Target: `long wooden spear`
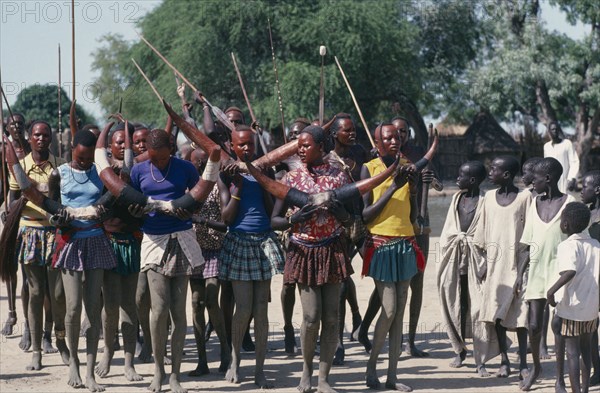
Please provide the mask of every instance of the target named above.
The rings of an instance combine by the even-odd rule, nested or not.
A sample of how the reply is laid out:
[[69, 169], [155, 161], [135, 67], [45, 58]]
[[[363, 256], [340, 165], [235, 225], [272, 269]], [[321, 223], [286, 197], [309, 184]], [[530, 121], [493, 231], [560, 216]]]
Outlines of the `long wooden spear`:
[[[197, 88], [178, 70], [152, 45], [142, 35], [138, 33], [138, 35], [143, 42], [158, 56], [168, 66], [192, 89], [196, 92], [200, 92], [201, 91]], [[231, 130], [235, 132], [235, 125], [232, 123], [221, 109], [213, 105], [207, 100], [205, 96], [202, 96], [204, 101], [211, 109], [211, 110], [218, 120]]]
[[72, 20], [71, 18], [72, 36], [72, 81], [73, 85], [72, 90], [72, 102], [75, 102], [76, 98], [76, 90], [75, 65], [75, 0], [72, 0], [71, 2]]
[[321, 56], [320, 79], [319, 102], [319, 120], [321, 127], [324, 122], [324, 58], [326, 54], [326, 46], [320, 46], [319, 50], [320, 58]]
[[[241, 88], [246, 103], [251, 116], [253, 126], [257, 125], [256, 118], [252, 109], [252, 107], [247, 94], [241, 73], [237, 64], [235, 55], [232, 51], [231, 55], [234, 66]], [[264, 153], [268, 151], [264, 141], [262, 137], [262, 130], [259, 128], [256, 133], [258, 137], [260, 145]]]
[[[22, 132], [11, 132], [10, 122], [7, 122], [7, 125], [9, 125], [8, 130], [9, 133], [14, 140], [18, 141], [21, 147], [26, 154], [29, 150], [29, 146]], [[12, 111], [4, 90], [1, 85], [1, 76], [0, 79], [0, 91], [8, 110], [9, 116], [12, 123], [14, 120], [14, 115]]]
[[356, 109], [372, 146], [374, 148], [376, 147], [375, 143], [372, 137], [367, 124], [353, 92], [353, 91], [336, 55], [334, 57], [335, 61], [342, 76], [348, 89]]
[[278, 99], [278, 104], [281, 118], [281, 122], [284, 141], [284, 143], [287, 143], [287, 137], [285, 129], [284, 113], [280, 88], [280, 84], [278, 75], [278, 71], [276, 63], [276, 59], [274, 49], [270, 19], [268, 17], [268, 24], [270, 43], [272, 58], [273, 65], [275, 77], [277, 95]]
[[[2, 99], [0, 99], [0, 137], [2, 141], [2, 186], [4, 201], [5, 211], [7, 215], [9, 211], [8, 194], [7, 188], [9, 184], [8, 179], [8, 175], [6, 155], [7, 143], [9, 143], [6, 137], [5, 138], [4, 121]], [[1, 72], [0, 75], [0, 90], [1, 88], [3, 93], [1, 77]]]
[[57, 91], [58, 99], [58, 124], [57, 131], [58, 149], [59, 157], [62, 158], [62, 96], [61, 92], [62, 88], [61, 67], [61, 48], [59, 43], [58, 46], [58, 87]]

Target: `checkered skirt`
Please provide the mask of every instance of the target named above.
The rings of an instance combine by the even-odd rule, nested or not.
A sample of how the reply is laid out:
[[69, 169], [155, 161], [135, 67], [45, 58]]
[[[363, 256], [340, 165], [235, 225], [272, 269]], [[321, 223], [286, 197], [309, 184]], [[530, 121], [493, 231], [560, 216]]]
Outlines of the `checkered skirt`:
[[59, 269], [78, 271], [97, 269], [103, 269], [110, 270], [117, 267], [117, 259], [109, 240], [103, 232], [101, 235], [78, 239], [70, 239], [61, 250], [53, 267]]
[[186, 256], [177, 238], [170, 237], [165, 250], [159, 264], [154, 263], [146, 264], [142, 270], [143, 271], [152, 270], [163, 275], [168, 277], [187, 276], [194, 276], [200, 274], [203, 268], [203, 265], [194, 268]]
[[258, 281], [271, 279], [273, 275], [282, 273], [284, 264], [284, 256], [280, 245], [274, 232], [270, 231], [262, 233], [250, 233], [233, 231], [229, 231], [225, 237], [219, 258], [218, 268], [219, 272], [219, 277], [221, 280], [240, 281]]

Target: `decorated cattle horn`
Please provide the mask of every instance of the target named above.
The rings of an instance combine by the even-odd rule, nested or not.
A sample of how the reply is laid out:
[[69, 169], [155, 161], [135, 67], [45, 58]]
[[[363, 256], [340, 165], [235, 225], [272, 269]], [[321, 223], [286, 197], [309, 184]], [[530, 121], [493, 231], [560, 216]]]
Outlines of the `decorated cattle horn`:
[[96, 146], [95, 157], [95, 162], [98, 167], [100, 177], [104, 184], [112, 195], [123, 200], [127, 204], [138, 204], [144, 207], [144, 213], [155, 211], [166, 214], [175, 215], [176, 209], [181, 208], [188, 210], [193, 210], [198, 202], [205, 200], [215, 184], [219, 174], [221, 150], [219, 146], [214, 146], [209, 153], [209, 161], [201, 178], [195, 186], [187, 193], [178, 199], [170, 201], [165, 201], [155, 200], [145, 196], [125, 182], [116, 175], [109, 162], [107, 157], [105, 145], [108, 132], [113, 123], [109, 123], [103, 130], [99, 136]]
[[322, 205], [331, 200], [336, 199], [344, 203], [357, 198], [361, 195], [371, 191], [389, 177], [395, 173], [400, 160], [396, 159], [393, 164], [378, 175], [353, 183], [347, 184], [337, 189], [313, 194], [309, 194], [274, 180], [265, 175], [260, 171], [250, 162], [246, 163], [248, 171], [267, 192], [291, 205], [301, 207], [307, 204]]
[[6, 153], [6, 158], [11, 174], [16, 181], [23, 195], [34, 204], [52, 215], [58, 214], [63, 210], [68, 212], [71, 217], [75, 219], [90, 220], [97, 219], [99, 215], [98, 206], [93, 206], [78, 208], [65, 207], [60, 203], [49, 198], [37, 189], [35, 185], [29, 178], [20, 164], [13, 146], [4, 135], [3, 138], [7, 146]]
[[432, 159], [436, 152], [439, 143], [439, 139], [437, 134], [436, 132], [433, 142], [431, 146], [425, 155], [419, 160], [415, 163], [415, 166], [417, 170], [417, 172], [419, 172], [424, 169], [427, 165]]

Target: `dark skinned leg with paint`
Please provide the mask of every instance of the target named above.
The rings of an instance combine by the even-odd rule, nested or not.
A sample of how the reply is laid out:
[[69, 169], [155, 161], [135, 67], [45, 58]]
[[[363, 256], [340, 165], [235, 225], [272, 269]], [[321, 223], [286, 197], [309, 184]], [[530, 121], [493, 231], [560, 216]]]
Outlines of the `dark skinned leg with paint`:
[[66, 336], [70, 353], [69, 364], [69, 374], [68, 385], [74, 388], [78, 388], [83, 386], [79, 368], [80, 364], [78, 356], [79, 337], [80, 331], [83, 293], [83, 272], [62, 270], [62, 280], [65, 292], [66, 306], [65, 322], [66, 332]]
[[268, 335], [268, 305], [270, 293], [270, 286], [271, 280], [253, 281], [253, 292], [252, 313], [254, 321], [255, 340], [256, 342], [255, 348], [256, 364], [255, 368], [254, 381], [257, 386], [262, 389], [268, 389], [273, 388], [273, 384], [267, 380], [264, 371], [264, 363], [266, 358]]
[[346, 284], [346, 300], [350, 308], [352, 315], [352, 329], [349, 335], [349, 341], [356, 341], [359, 329], [362, 322], [362, 318], [360, 313], [358, 304], [356, 286], [352, 278], [353, 277], [348, 277], [345, 282]]
[[591, 370], [591, 363], [592, 355], [591, 353], [593, 349], [591, 345], [592, 339], [592, 333], [585, 333], [580, 336], [581, 360], [582, 360], [581, 365], [581, 389], [582, 393], [588, 393], [589, 389], [589, 385]]
[[[170, 388], [173, 393], [187, 393], [187, 390], [181, 387], [180, 382], [180, 373], [187, 326], [186, 308], [187, 300], [187, 292], [189, 276], [177, 276], [170, 279], [171, 294], [170, 313], [173, 324], [171, 336], [171, 367], [172, 369], [169, 381]], [[163, 347], [166, 351], [166, 338]]]
[[206, 347], [204, 337], [205, 322], [204, 313], [205, 306], [204, 302], [205, 294], [205, 284], [204, 279], [191, 278], [189, 282], [192, 293], [191, 299], [192, 303], [192, 312], [193, 328], [197, 351], [198, 353], [198, 360], [196, 369], [188, 373], [188, 376], [196, 377], [208, 374], [210, 373], [207, 363], [206, 352]]
[[[591, 334], [582, 334], [581, 336], [567, 337], [564, 338], [566, 346], [567, 359], [569, 367], [569, 379], [572, 392], [577, 393], [588, 392], [589, 388], [589, 380], [591, 361], [591, 355], [589, 351], [589, 347], [591, 342]], [[587, 360], [583, 355], [584, 346], [587, 346], [586, 351]]]
[[235, 311], [232, 318], [231, 333], [232, 359], [228, 370], [225, 377], [226, 381], [233, 383], [240, 383], [242, 378], [239, 368], [241, 359], [240, 356], [242, 341], [248, 325], [253, 307], [254, 286], [252, 281], [231, 281], [231, 286], [233, 290], [235, 298]]
[[42, 349], [44, 354], [58, 353], [58, 350], [52, 346], [52, 330], [54, 322], [53, 319], [52, 301], [49, 286], [48, 274], [45, 268], [46, 281], [44, 301], [44, 327], [42, 341]]
[[232, 285], [231, 281], [221, 281], [221, 286], [220, 303], [223, 314], [227, 339], [230, 347], [232, 346], [232, 323], [234, 308], [234, 298]]
[[7, 291], [8, 303], [9, 311], [7, 319], [1, 332], [2, 336], [8, 336], [13, 334], [14, 327], [17, 323], [16, 302], [17, 273], [16, 271], [15, 273], [11, 275], [11, 279], [6, 283], [7, 287]]
[[138, 320], [135, 298], [136, 298], [136, 288], [138, 280], [138, 273], [134, 273], [129, 275], [120, 277], [121, 283], [121, 293], [120, 310], [121, 330], [123, 337], [124, 359], [124, 375], [128, 381], [139, 381], [144, 378], [137, 373], [134, 367], [134, 358], [135, 356]]
[[104, 345], [104, 349], [102, 358], [95, 369], [96, 374], [102, 378], [108, 376], [115, 350], [114, 345], [114, 335], [118, 328], [121, 293], [121, 283], [120, 276], [116, 272], [106, 271], [105, 276], [106, 279], [103, 285], [103, 294], [104, 306], [102, 310], [102, 321]]
[[25, 368], [29, 371], [39, 371], [42, 367], [42, 359], [41, 346], [43, 330], [43, 308], [46, 284], [46, 266], [24, 265], [28, 282], [29, 293], [28, 318], [30, 322], [30, 326], [32, 342], [32, 363]]
[[377, 315], [381, 306], [381, 301], [379, 297], [379, 293], [375, 287], [369, 299], [368, 306], [363, 318], [361, 325], [359, 329], [358, 337], [358, 341], [364, 346], [366, 353], [371, 353], [372, 345], [368, 337], [368, 331], [371, 324]]
[[[414, 357], [428, 357], [429, 354], [417, 348], [415, 344], [416, 335], [423, 299], [423, 292], [424, 272], [419, 271], [411, 280], [410, 285], [410, 289], [409, 320], [408, 345], [407, 352]], [[426, 261], [428, 257], [429, 245], [429, 235], [418, 235], [416, 238], [417, 244], [422, 251]]]
[[56, 340], [56, 346], [61, 356], [62, 360], [65, 365], [69, 365], [70, 357], [70, 353], [66, 343], [66, 330], [65, 326], [66, 304], [65, 293], [63, 283], [62, 274], [60, 270], [47, 267], [47, 274], [50, 291], [50, 297], [52, 304], [52, 308], [55, 332]]
[[141, 328], [143, 336], [143, 341], [142, 348], [137, 358], [143, 363], [152, 363], [152, 344], [150, 326], [150, 294], [148, 284], [147, 272], [139, 272], [136, 294], [136, 304], [139, 324]]
[[565, 342], [564, 338], [561, 333], [562, 319], [555, 314], [554, 315], [551, 324], [552, 330], [554, 334], [555, 344], [556, 366], [556, 372], [555, 393], [567, 393], [564, 376], [565, 347]]
[[347, 280], [346, 280], [340, 284], [339, 298], [339, 302], [338, 327], [337, 344], [335, 354], [333, 361], [333, 365], [344, 365], [345, 355], [345, 350], [343, 344], [343, 337], [345, 321], [346, 312], [346, 308], [347, 284]]
[[534, 299], [529, 301], [529, 327], [528, 331], [532, 354], [533, 365], [528, 376], [521, 381], [519, 385], [520, 389], [524, 391], [529, 391], [541, 373], [540, 350], [540, 345], [541, 341], [544, 309], [546, 305], [546, 299]]
[[[301, 342], [303, 362], [303, 368], [301, 380], [297, 388], [301, 393], [306, 393], [312, 390], [311, 378], [313, 373], [313, 361], [315, 353], [317, 340], [318, 340], [322, 309], [322, 298], [321, 287], [309, 287], [298, 283], [303, 316], [301, 328]], [[337, 344], [337, 338], [334, 339]]]
[[280, 297], [282, 306], [284, 325], [284, 338], [285, 352], [289, 354], [294, 354], [297, 346], [296, 344], [294, 328], [292, 321], [293, 311], [296, 298], [295, 292], [296, 288], [296, 284], [283, 284]]
[[[95, 379], [95, 367], [98, 350], [98, 345], [102, 323], [102, 299], [101, 295], [104, 278], [106, 271], [102, 269], [92, 269], [84, 271], [83, 301], [90, 325], [86, 332], [86, 377], [85, 386], [92, 392], [100, 392], [105, 390], [104, 386], [98, 384]], [[105, 350], [108, 351], [109, 347], [112, 348], [112, 340], [108, 340], [109, 344]]]
[[31, 335], [29, 322], [28, 318], [29, 312], [28, 313], [29, 305], [29, 288], [26, 273], [23, 267], [21, 269], [22, 273], [23, 283], [21, 290], [21, 297], [24, 320], [23, 326], [22, 337], [19, 343], [19, 347], [24, 351], [28, 351], [31, 347]]
[[226, 372], [231, 360], [231, 350], [228, 343], [225, 328], [225, 324], [222, 310], [219, 306], [219, 280], [215, 277], [211, 278], [205, 279], [205, 305], [207, 309], [210, 320], [213, 321], [213, 327], [219, 340], [220, 346], [220, 361], [219, 372]]
[[402, 343], [403, 319], [405, 307], [407, 301], [409, 284], [407, 281], [395, 282], [396, 306], [396, 310], [393, 322], [389, 331], [389, 360], [386, 383], [385, 384], [386, 389], [396, 390], [397, 391], [408, 392], [412, 391], [412, 388], [406, 385], [397, 382], [397, 367], [400, 355], [402, 351]]
[[[466, 328], [467, 318], [469, 310], [469, 303], [468, 280], [468, 274], [460, 275], [460, 318], [461, 324], [460, 329], [461, 333], [461, 337], [464, 342], [466, 335]], [[457, 368], [462, 367], [464, 360], [466, 359], [467, 351], [463, 350], [460, 354], [457, 354], [455, 358], [449, 365], [452, 368]]]

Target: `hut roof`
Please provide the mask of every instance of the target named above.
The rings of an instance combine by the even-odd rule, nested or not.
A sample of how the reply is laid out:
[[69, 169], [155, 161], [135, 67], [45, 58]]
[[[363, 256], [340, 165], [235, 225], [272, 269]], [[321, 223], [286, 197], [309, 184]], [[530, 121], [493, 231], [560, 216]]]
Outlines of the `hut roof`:
[[465, 136], [473, 140], [473, 154], [503, 153], [516, 154], [519, 150], [519, 146], [515, 140], [503, 129], [492, 115], [486, 111], [480, 111], [475, 117], [472, 124], [466, 129]]
[[446, 119], [444, 119], [434, 127], [438, 130], [439, 137], [449, 137], [464, 136], [465, 133], [469, 125], [458, 124], [454, 124]]

